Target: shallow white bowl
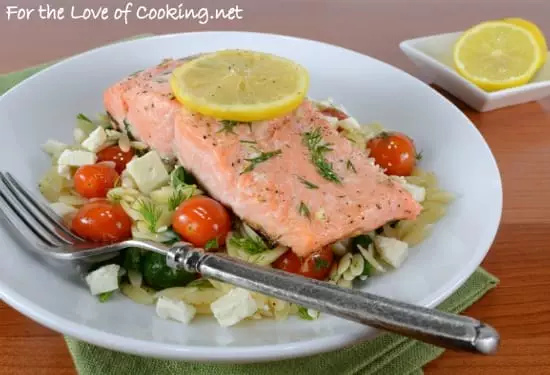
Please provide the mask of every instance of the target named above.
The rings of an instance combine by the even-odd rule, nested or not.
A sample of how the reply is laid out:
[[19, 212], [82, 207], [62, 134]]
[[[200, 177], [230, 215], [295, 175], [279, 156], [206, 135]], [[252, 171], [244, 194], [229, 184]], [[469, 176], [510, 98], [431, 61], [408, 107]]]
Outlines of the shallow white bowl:
[[[126, 75], [154, 64], [166, 57], [177, 57], [227, 48], [241, 48], [265, 51], [288, 57], [306, 66], [311, 75], [311, 96], [317, 98], [333, 97], [336, 102], [341, 103], [363, 123], [378, 121], [390, 129], [398, 129], [410, 135], [423, 152], [422, 166], [438, 174], [443, 187], [455, 193], [458, 198], [426, 242], [411, 251], [409, 258], [401, 269], [370, 281], [363, 287], [371, 292], [424, 306], [435, 306], [459, 287], [479, 265], [493, 241], [501, 216], [502, 196], [500, 175], [490, 149], [474, 126], [457, 108], [428, 86], [410, 75], [379, 61], [352, 51], [314, 41], [274, 35], [233, 32], [209, 32], [160, 36], [116, 44], [84, 53], [51, 67], [20, 84], [0, 98], [0, 169], [12, 172], [29, 187], [35, 187], [39, 178], [49, 165], [49, 161], [39, 148], [48, 137], [70, 141], [76, 113], [94, 114], [103, 110], [102, 93], [109, 86]], [[296, 357], [331, 350], [375, 336], [376, 330], [325, 315], [313, 322], [293, 318], [285, 322], [250, 321], [228, 329], [221, 328], [212, 318], [200, 318], [190, 327], [156, 317], [152, 307], [135, 304], [121, 295], [102, 305], [90, 294], [82, 281], [71, 268], [39, 258], [14, 242], [2, 228], [0, 232], [0, 244], [3, 254], [0, 264], [0, 296], [9, 304], [31, 318], [52, 329], [91, 343], [121, 351], [156, 357], [206, 361], [246, 362]]]
[[550, 95], [550, 58], [536, 75], [531, 82], [519, 87], [492, 92], [484, 91], [458, 74], [453, 66], [452, 48], [462, 32], [455, 32], [418, 38], [404, 41], [400, 45], [401, 50], [418, 66], [429, 81], [436, 84], [478, 111], [483, 112], [505, 107], [539, 100]]

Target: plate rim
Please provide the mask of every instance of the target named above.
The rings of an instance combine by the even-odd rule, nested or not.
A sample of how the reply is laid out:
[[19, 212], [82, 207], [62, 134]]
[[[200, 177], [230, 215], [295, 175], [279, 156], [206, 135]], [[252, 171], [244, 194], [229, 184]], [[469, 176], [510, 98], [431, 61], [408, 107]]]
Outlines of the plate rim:
[[[9, 305], [31, 319], [59, 333], [105, 348], [126, 353], [165, 359], [188, 360], [203, 362], [244, 363], [262, 362], [301, 357], [328, 352], [371, 339], [381, 333], [369, 327], [363, 327], [352, 334], [338, 334], [293, 343], [231, 347], [193, 346], [152, 342], [145, 345], [146, 341], [113, 334], [70, 321], [47, 311], [16, 292], [0, 281], [0, 298]], [[496, 172], [498, 187], [498, 218], [487, 233], [485, 242], [477, 247], [486, 249], [477, 252], [454, 278], [430, 295], [422, 299], [418, 304], [427, 307], [434, 307], [458, 289], [475, 271], [486, 256], [493, 244], [501, 223], [503, 203], [503, 193], [501, 173], [495, 158], [489, 146], [473, 122], [448, 99], [425, 83], [411, 74], [395, 66], [355, 50], [325, 42], [283, 34], [242, 31], [199, 31], [146, 36], [135, 39], [119, 41], [85, 51], [62, 59], [27, 78], [5, 92], [0, 98], [0, 102], [20, 86], [73, 60], [83, 58], [97, 50], [106, 49], [119, 44], [135, 44], [152, 39], [165, 39], [206, 34], [225, 36], [229, 34], [240, 35], [251, 35], [311, 43], [342, 50], [371, 60], [405, 76], [430, 89], [435, 96], [448, 105], [472, 127], [491, 157], [490, 161]]]

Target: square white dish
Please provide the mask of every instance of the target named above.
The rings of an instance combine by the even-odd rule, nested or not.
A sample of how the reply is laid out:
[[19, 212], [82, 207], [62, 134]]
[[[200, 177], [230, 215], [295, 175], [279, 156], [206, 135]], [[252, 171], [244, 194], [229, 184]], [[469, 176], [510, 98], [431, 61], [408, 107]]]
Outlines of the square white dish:
[[404, 41], [400, 43], [400, 48], [414, 64], [418, 66], [429, 81], [437, 85], [454, 96], [458, 98], [479, 112], [483, 112], [539, 100], [550, 95], [550, 60], [541, 68], [532, 81], [525, 85], [519, 87], [492, 92], [485, 91], [468, 81], [457, 73], [453, 66], [452, 50], [454, 44], [463, 32], [454, 32], [417, 38]]

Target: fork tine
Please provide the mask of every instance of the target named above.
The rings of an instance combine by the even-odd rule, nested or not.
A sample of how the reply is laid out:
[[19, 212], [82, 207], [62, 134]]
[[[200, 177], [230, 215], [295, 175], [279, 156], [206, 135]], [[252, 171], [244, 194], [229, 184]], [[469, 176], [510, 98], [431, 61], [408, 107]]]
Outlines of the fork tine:
[[[83, 242], [83, 239], [74, 234], [74, 233], [59, 221], [58, 216], [48, 207], [40, 203], [37, 199], [33, 197], [31, 193], [8, 172], [0, 173], [0, 175], [5, 175], [8, 182], [8, 187], [11, 187], [17, 191], [21, 197], [21, 195], [26, 199], [19, 199], [26, 207], [28, 211], [34, 212], [38, 211], [46, 221], [56, 229], [62, 231], [65, 238], [69, 239], [73, 242]], [[55, 234], [59, 232], [54, 230]], [[25, 201], [29, 203], [25, 205]], [[35, 213], [33, 216], [37, 216]]]
[[13, 230], [21, 239], [30, 244], [33, 248], [38, 249], [51, 248], [52, 244], [48, 239], [44, 237], [30, 225], [25, 219], [18, 215], [17, 210], [6, 197], [4, 189], [0, 189], [0, 216], [11, 226]]
[[9, 204], [17, 216], [23, 221], [42, 239], [48, 244], [55, 246], [62, 244], [72, 244], [73, 242], [69, 240], [47, 223], [39, 219], [32, 210], [28, 206], [25, 201], [9, 183], [3, 173], [0, 173], [0, 179], [1, 183], [0, 187], [0, 191], [2, 191], [4, 200]]

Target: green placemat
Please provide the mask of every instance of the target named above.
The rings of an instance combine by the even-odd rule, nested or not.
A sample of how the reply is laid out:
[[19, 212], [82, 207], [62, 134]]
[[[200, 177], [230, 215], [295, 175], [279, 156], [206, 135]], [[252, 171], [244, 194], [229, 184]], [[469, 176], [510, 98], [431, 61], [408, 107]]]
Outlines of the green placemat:
[[[444, 349], [392, 334], [386, 334], [371, 341], [330, 353], [302, 358], [259, 364], [231, 365], [186, 362], [162, 360], [142, 357], [111, 351], [69, 338], [65, 338], [78, 372], [82, 375], [122, 375], [126, 374], [137, 375], [159, 375], [178, 374], [201, 375], [272, 375], [281, 374], [352, 375], [396, 375], [423, 374], [422, 367], [442, 354]], [[462, 287], [440, 305], [439, 309], [455, 313], [461, 312], [498, 284], [498, 279], [479, 267]], [[0, 75], [0, 95], [21, 81], [48, 66], [48, 63], [16, 72]]]

